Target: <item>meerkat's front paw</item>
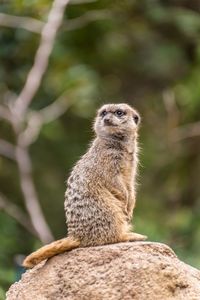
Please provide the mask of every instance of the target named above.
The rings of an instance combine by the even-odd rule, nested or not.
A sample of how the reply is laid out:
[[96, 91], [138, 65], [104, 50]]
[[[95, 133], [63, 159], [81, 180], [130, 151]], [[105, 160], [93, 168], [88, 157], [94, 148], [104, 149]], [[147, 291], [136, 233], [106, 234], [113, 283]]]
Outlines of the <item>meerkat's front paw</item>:
[[133, 217], [132, 213], [127, 213], [126, 220], [128, 223], [131, 223], [132, 219], [132, 215]]

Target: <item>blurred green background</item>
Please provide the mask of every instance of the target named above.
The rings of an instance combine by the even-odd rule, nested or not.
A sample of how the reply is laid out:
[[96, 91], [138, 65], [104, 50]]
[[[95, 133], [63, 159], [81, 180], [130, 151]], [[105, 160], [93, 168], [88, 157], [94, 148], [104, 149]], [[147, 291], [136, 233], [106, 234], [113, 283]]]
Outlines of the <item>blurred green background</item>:
[[[43, 126], [38, 139], [31, 145], [30, 150], [33, 166], [33, 176], [40, 202], [47, 221], [56, 239], [65, 236], [67, 231], [63, 207], [65, 187], [65, 181], [73, 165], [86, 150], [90, 141], [93, 137], [92, 124], [96, 109], [103, 103], [116, 102], [127, 102], [138, 109], [142, 117], [142, 124], [140, 132], [141, 159], [137, 203], [134, 218], [135, 231], [148, 235], [149, 240], [166, 243], [171, 246], [182, 260], [196, 267], [200, 267], [200, 184], [199, 180], [200, 166], [200, 2], [195, 0], [151, 0], [129, 1], [107, 0], [97, 1], [89, 0], [84, 3], [80, 1], [71, 1], [65, 12], [64, 21], [58, 33], [47, 71], [38, 92], [31, 105], [31, 109], [38, 110], [52, 103], [62, 94], [66, 95], [66, 104], [70, 103], [69, 108], [60, 118]], [[0, 102], [5, 102], [21, 91], [28, 72], [32, 65], [41, 35], [22, 28], [3, 23], [0, 14]], [[16, 255], [29, 253], [40, 246], [41, 242], [31, 234], [6, 212], [4, 208], [0, 212], [0, 296], [19, 275], [16, 263]], [[0, 155], [0, 189], [3, 194], [26, 214], [16, 163]], [[8, 1], [0, 1], [0, 13], [24, 17], [31, 17], [45, 22], [52, 2], [48, 0], [18, 0]], [[5, 121], [0, 120], [0, 138], [15, 144], [15, 137], [11, 128]]]

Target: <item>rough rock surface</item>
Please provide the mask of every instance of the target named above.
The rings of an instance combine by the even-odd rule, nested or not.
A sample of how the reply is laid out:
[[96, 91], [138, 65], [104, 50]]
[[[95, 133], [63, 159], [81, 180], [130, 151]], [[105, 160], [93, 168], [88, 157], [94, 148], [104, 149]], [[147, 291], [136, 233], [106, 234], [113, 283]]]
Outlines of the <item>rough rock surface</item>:
[[7, 300], [60, 300], [64, 299], [75, 300], [127, 300], [131, 299], [140, 300], [161, 300], [174, 299], [195, 300], [200, 299], [200, 271], [180, 261], [171, 249], [167, 246], [163, 244], [148, 242], [136, 242], [134, 243], [124, 243], [87, 248], [80, 248], [54, 257], [47, 261], [41, 263], [33, 269], [26, 272], [18, 283], [13, 284], [7, 293]]

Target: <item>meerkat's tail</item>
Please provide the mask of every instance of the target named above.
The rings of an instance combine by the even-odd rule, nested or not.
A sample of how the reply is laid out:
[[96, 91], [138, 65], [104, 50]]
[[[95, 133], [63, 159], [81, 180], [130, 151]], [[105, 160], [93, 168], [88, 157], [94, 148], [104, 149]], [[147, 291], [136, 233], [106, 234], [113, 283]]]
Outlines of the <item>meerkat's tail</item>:
[[68, 237], [53, 242], [49, 244], [42, 247], [36, 251], [27, 256], [23, 262], [23, 266], [27, 268], [31, 268], [33, 267], [42, 261], [48, 258], [52, 257], [57, 254], [74, 249], [75, 248], [79, 247], [80, 243], [78, 240], [71, 238], [73, 237]]

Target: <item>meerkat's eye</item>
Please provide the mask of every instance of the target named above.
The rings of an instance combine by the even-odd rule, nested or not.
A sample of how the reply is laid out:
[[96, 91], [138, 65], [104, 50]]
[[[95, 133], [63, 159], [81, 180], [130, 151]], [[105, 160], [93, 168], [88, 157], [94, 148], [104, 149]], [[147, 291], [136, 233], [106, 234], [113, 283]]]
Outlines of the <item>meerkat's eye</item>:
[[115, 112], [115, 116], [116, 114], [119, 118], [120, 117], [126, 114], [124, 111], [120, 110], [116, 110]]
[[139, 116], [138, 115], [134, 115], [133, 118], [136, 124], [140, 123], [139, 122]]
[[101, 117], [104, 117], [107, 113], [106, 109], [105, 111], [104, 109], [100, 114]]

